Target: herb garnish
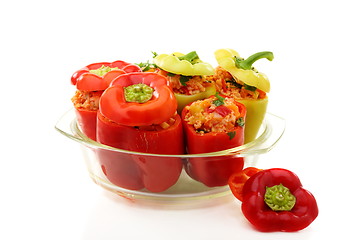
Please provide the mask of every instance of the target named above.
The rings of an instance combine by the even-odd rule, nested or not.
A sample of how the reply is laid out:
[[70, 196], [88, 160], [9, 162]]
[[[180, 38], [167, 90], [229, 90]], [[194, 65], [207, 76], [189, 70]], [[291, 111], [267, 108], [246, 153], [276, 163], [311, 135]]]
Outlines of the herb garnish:
[[236, 133], [235, 131], [231, 132], [228, 132], [227, 134], [229, 137], [231, 141], [234, 137], [235, 137]]
[[239, 83], [234, 80], [229, 80], [225, 82], [229, 83], [235, 87], [240, 89], [244, 86], [243, 85]]
[[244, 83], [243, 84], [243, 85], [239, 83], [234, 80], [228, 80], [225, 82], [229, 83], [235, 87], [240, 89], [245, 88], [243, 89], [251, 91], [253, 92], [257, 90], [257, 88], [253, 86], [248, 85]]
[[148, 61], [147, 62], [143, 63], [145, 62], [136, 63], [136, 65], [137, 65], [141, 68], [142, 72], [143, 70], [144, 72], [149, 70], [153, 68], [157, 68], [157, 66], [155, 64], [151, 63]]
[[169, 72], [167, 72], [167, 76], [172, 77], [176, 75], [176, 74]]
[[224, 102], [225, 98], [219, 95], [218, 91], [215, 95], [215, 96], [217, 99], [218, 100], [214, 100], [213, 103], [214, 105], [219, 106], [224, 104]]
[[245, 125], [245, 121], [243, 117], [241, 117], [235, 122], [239, 125], [237, 126], [243, 127]]
[[159, 55], [155, 52], [153, 50], [151, 53], [153, 54], [153, 58], [154, 58]]
[[187, 82], [193, 77], [191, 76], [186, 76], [180, 75], [180, 79], [179, 79], [182, 86], [186, 86], [186, 82]]
[[244, 88], [247, 90], [254, 92], [255, 92], [257, 88], [256, 87], [245, 84], [244, 83]]

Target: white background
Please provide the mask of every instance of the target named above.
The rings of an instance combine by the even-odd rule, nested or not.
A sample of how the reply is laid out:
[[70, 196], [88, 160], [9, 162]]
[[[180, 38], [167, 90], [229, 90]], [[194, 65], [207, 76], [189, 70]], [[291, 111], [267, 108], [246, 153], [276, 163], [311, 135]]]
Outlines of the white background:
[[[359, 7], [356, 0], [328, 1], [229, 1], [139, 1], [48, 1], [35, 0], [31, 1], [3, 1], [0, 8], [1, 112], [0, 122], [1, 152], [0, 181], [0, 201], [1, 239], [142, 239], [277, 239], [324, 239], [328, 237], [354, 239], [359, 238], [359, 172], [357, 164], [359, 158], [359, 58], [360, 54]], [[233, 199], [211, 205], [188, 209], [169, 209], [164, 206], [152, 207], [131, 203], [107, 192], [92, 182], [87, 174], [79, 146], [54, 130], [57, 119], [71, 107], [70, 99], [75, 90], [69, 79], [74, 71], [92, 62], [122, 60], [130, 62], [146, 61], [151, 58], [151, 50], [161, 53], [197, 51], [202, 59], [216, 65], [212, 52], [220, 48], [233, 48], [245, 57], [259, 51], [274, 51], [275, 59], [271, 62], [260, 60], [255, 66], [270, 77], [272, 86], [268, 111], [286, 118], [286, 132], [277, 146], [269, 153], [262, 156], [258, 166], [262, 168], [280, 167], [290, 169], [299, 176], [304, 186], [316, 196], [320, 212], [318, 217], [307, 229], [294, 233], [260, 233], [253, 229], [242, 215], [239, 202]]]

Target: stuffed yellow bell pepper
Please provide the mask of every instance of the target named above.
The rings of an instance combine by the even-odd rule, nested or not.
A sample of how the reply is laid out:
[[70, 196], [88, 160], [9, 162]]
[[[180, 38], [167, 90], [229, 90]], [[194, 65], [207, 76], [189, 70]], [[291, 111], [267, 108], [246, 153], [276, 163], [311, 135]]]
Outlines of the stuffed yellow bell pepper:
[[247, 109], [245, 132], [245, 144], [255, 139], [262, 123], [264, 119], [267, 107], [268, 101], [267, 93], [270, 91], [270, 83], [266, 75], [257, 71], [252, 65], [256, 61], [260, 59], [265, 58], [272, 62], [273, 58], [273, 52], [260, 52], [252, 55], [246, 59], [241, 58], [235, 50], [229, 49], [220, 49], [215, 52], [215, 56], [219, 66], [215, 71], [215, 73], [213, 77], [218, 91], [222, 94], [230, 96], [234, 98], [245, 105]]
[[196, 52], [193, 51], [185, 55], [181, 53], [165, 54], [161, 54], [154, 57], [154, 64], [161, 69], [159, 73], [167, 77], [173, 90], [178, 103], [178, 112], [181, 113], [182, 109], [188, 104], [197, 100], [204, 99], [216, 94], [216, 88], [214, 82], [210, 81], [205, 77], [208, 75], [214, 75], [214, 68], [208, 63], [202, 62]]

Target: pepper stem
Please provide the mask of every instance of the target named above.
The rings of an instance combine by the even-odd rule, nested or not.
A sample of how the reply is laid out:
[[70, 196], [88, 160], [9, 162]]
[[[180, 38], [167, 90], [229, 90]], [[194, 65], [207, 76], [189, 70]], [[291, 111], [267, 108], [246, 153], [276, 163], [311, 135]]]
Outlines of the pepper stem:
[[264, 196], [264, 200], [267, 205], [274, 211], [290, 211], [294, 206], [296, 202], [296, 198], [290, 191], [290, 190], [281, 184], [270, 187], [266, 187], [266, 191]]
[[193, 51], [185, 55], [178, 57], [179, 60], [185, 60], [191, 63], [195, 62], [194, 61], [199, 59], [199, 57], [197, 53], [195, 52], [197, 51]]
[[127, 102], [131, 102], [144, 103], [150, 100], [152, 97], [154, 89], [149, 86], [145, 84], [139, 83], [141, 84], [136, 84], [128, 86], [129, 87], [124, 87], [125, 95], [125, 99]]
[[246, 70], [251, 70], [252, 68], [253, 63], [258, 60], [264, 58], [269, 59], [267, 60], [272, 61], [274, 57], [272, 52], [266, 51], [262, 51], [264, 52], [259, 52], [254, 54], [250, 56], [246, 59], [245, 60], [235, 57], [235, 64], [237, 68], [240, 68]]

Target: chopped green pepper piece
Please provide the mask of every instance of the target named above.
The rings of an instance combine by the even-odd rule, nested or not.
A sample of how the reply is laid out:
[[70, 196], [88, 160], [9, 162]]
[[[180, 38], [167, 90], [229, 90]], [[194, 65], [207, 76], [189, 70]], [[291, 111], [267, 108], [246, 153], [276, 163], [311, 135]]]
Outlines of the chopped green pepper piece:
[[213, 103], [214, 104], [217, 106], [223, 105], [224, 103], [225, 98], [221, 96], [217, 93], [216, 92], [215, 96], [217, 99], [218, 100], [214, 100]]

